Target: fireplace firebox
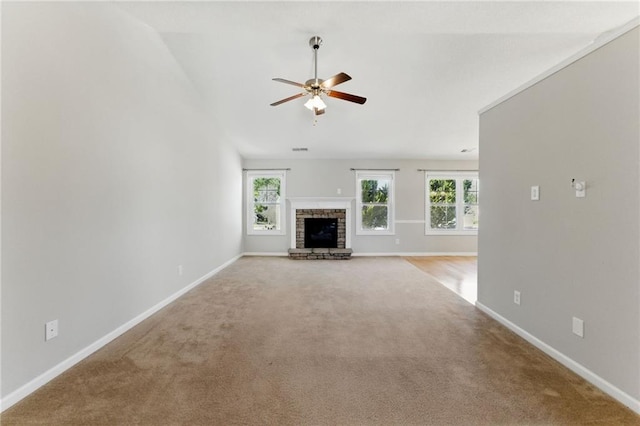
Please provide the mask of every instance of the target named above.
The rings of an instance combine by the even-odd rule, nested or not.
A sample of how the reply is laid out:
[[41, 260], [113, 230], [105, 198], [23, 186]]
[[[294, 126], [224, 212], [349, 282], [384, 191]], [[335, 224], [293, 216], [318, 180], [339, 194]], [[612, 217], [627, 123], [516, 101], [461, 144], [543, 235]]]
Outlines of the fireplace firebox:
[[304, 218], [304, 244], [305, 248], [338, 248], [338, 218]]

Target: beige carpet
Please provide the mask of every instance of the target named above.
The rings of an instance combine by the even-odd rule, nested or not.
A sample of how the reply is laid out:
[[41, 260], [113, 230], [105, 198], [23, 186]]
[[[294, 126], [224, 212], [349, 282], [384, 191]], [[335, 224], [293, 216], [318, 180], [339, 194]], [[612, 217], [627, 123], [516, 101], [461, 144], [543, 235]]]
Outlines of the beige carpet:
[[349, 261], [294, 261], [284, 258], [243, 258], [4, 413], [2, 425], [50, 424], [55, 425], [232, 425], [236, 424], [287, 425], [437, 425], [640, 424], [640, 418], [521, 340], [410, 263], [400, 258], [355, 258]]

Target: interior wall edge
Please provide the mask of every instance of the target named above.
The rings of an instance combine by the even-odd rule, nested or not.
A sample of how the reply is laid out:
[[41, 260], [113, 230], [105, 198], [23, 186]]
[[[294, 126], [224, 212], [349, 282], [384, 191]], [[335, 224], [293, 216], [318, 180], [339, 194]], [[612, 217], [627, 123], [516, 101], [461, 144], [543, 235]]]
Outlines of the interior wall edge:
[[539, 75], [517, 87], [486, 106], [482, 108], [478, 111], [478, 116], [490, 110], [522, 92], [528, 89], [534, 85], [558, 72], [602, 47], [635, 28], [640, 26], [640, 17], [636, 17], [619, 28], [607, 34], [596, 40], [590, 45]]
[[168, 297], [130, 320], [120, 326], [43, 373], [9, 394], [0, 400], [0, 413], [14, 405], [52, 380], [123, 334], [139, 324], [177, 299], [238, 260], [242, 255], [235, 256], [221, 265], [194, 281]]
[[617, 387], [566, 355], [518, 326], [477, 300], [476, 305], [477, 308], [510, 330], [548, 355], [555, 360], [592, 384], [604, 392], [640, 415], [640, 400], [636, 399]]

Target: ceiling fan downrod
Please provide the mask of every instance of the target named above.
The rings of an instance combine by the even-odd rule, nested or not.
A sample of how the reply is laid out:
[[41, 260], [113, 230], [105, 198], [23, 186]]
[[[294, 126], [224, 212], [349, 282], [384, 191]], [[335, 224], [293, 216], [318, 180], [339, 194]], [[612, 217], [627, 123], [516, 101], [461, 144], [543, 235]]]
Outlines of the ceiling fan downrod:
[[319, 88], [319, 81], [317, 75], [318, 75], [317, 70], [317, 54], [321, 44], [322, 44], [322, 38], [319, 36], [313, 36], [309, 41], [309, 45], [313, 48], [314, 52], [314, 76], [315, 86]]

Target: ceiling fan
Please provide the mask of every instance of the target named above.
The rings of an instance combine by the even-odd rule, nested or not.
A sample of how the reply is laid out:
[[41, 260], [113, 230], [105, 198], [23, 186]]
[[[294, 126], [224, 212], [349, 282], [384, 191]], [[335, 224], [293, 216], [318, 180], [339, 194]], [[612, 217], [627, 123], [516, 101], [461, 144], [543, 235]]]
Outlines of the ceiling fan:
[[320, 115], [325, 113], [326, 104], [323, 101], [321, 95], [326, 94], [327, 96], [352, 102], [362, 104], [366, 103], [366, 98], [359, 96], [333, 90], [332, 88], [347, 81], [352, 80], [350, 76], [342, 72], [333, 76], [326, 80], [318, 79], [317, 72], [317, 53], [322, 41], [321, 37], [315, 36], [309, 40], [309, 45], [314, 49], [314, 78], [308, 80], [303, 84], [281, 78], [273, 78], [273, 80], [279, 82], [296, 86], [304, 89], [305, 91], [270, 104], [272, 106], [276, 106], [281, 104], [308, 95], [312, 97], [304, 104], [308, 109], [313, 110], [315, 115]]

